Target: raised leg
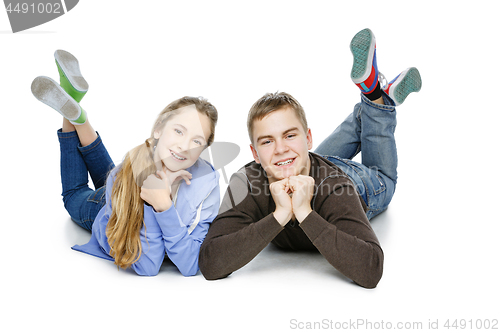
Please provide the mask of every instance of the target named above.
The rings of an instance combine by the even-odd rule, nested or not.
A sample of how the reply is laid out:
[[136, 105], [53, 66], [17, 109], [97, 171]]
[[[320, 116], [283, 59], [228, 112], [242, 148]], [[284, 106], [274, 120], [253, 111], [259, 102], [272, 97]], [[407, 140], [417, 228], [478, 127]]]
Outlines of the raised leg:
[[61, 129], [58, 133], [61, 154], [60, 165], [63, 201], [66, 209], [74, 222], [87, 230], [91, 230], [94, 219], [98, 212], [105, 203], [105, 198], [102, 194], [106, 192], [104, 187], [94, 190], [88, 187], [88, 171], [83, 158], [78, 148], [80, 144], [76, 132], [62, 132]]
[[330, 135], [316, 148], [315, 152], [320, 155], [337, 156], [344, 159], [353, 159], [361, 150], [361, 127], [359, 115], [361, 109], [360, 109], [359, 104], [355, 106], [354, 110]]
[[394, 134], [397, 122], [396, 117], [396, 112], [393, 101], [384, 93], [385, 105], [374, 103], [363, 96], [360, 105], [361, 137], [362, 164], [367, 167], [379, 171], [396, 183], [397, 179], [397, 152]]

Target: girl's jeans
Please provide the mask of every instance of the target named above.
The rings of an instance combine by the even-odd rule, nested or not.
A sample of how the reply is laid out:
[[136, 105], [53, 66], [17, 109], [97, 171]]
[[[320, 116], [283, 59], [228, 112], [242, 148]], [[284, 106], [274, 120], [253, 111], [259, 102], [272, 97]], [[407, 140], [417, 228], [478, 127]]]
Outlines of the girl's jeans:
[[[63, 132], [59, 129], [58, 136], [60, 144], [61, 158], [61, 171], [62, 193], [64, 205], [72, 220], [85, 229], [91, 230], [93, 222], [98, 212], [105, 204], [105, 184], [108, 173], [114, 168], [114, 164], [109, 155], [99, 135], [97, 139], [89, 145], [82, 148], [76, 131], [70, 132]], [[95, 190], [88, 187], [88, 176], [89, 172], [93, 182]]]
[[[394, 135], [396, 124], [396, 112], [394, 103], [383, 91], [384, 105], [380, 105], [372, 102], [361, 94], [361, 102], [355, 105], [354, 110], [335, 131], [320, 144], [315, 152], [323, 156], [335, 164], [347, 174], [353, 181], [368, 207], [367, 216], [370, 219], [385, 210], [388, 206], [393, 196], [397, 180], [397, 153]], [[351, 160], [360, 152], [362, 152], [362, 163], [358, 163]]]

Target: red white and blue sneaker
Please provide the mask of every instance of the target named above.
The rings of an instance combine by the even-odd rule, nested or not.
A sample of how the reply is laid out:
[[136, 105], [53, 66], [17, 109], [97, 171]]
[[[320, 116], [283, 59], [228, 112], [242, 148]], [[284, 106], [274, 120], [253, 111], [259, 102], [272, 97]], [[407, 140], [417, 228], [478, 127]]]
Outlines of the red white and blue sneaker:
[[377, 86], [379, 75], [376, 58], [376, 41], [373, 33], [369, 28], [362, 30], [355, 35], [351, 41], [350, 48], [353, 55], [353, 64], [351, 72], [351, 78], [364, 94], [369, 94], [373, 92]]
[[421, 76], [417, 68], [411, 67], [405, 70], [401, 73], [394, 79], [381, 89], [395, 102], [397, 106], [402, 104], [410, 93], [420, 91], [422, 84]]

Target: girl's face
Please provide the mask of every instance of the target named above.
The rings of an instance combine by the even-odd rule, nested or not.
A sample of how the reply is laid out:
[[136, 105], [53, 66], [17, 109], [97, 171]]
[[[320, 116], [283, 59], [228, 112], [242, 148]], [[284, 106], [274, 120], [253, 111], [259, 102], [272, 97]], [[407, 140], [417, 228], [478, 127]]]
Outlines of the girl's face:
[[210, 119], [205, 115], [199, 113], [194, 105], [180, 108], [180, 113], [171, 117], [166, 123], [163, 129], [154, 132], [154, 138], [158, 140], [156, 148], [154, 152], [154, 160], [160, 170], [161, 164], [169, 170], [173, 172], [189, 168], [194, 164], [207, 145], [207, 140], [211, 134], [210, 129]]

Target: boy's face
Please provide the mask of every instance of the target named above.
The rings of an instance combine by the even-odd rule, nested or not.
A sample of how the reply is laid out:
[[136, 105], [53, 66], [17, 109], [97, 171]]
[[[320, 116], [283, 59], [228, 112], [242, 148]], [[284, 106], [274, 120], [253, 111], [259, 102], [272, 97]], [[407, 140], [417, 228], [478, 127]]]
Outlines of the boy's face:
[[271, 113], [260, 120], [254, 120], [253, 137], [253, 144], [250, 145], [255, 161], [263, 167], [267, 174], [270, 183], [300, 174], [305, 175], [309, 175], [310, 163], [308, 152], [312, 147], [312, 138], [310, 129], [305, 132], [301, 123], [295, 113], [291, 108], [284, 108]]

